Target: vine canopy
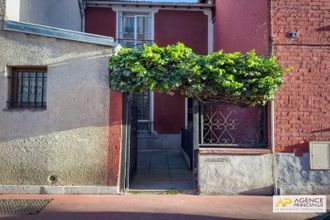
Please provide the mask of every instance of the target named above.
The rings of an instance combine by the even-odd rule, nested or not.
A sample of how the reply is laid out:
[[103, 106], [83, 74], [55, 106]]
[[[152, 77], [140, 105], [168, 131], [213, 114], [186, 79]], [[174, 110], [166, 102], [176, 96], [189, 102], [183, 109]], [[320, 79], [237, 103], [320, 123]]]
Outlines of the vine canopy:
[[283, 69], [277, 62], [275, 57], [271, 57], [257, 56], [255, 52], [251, 51], [245, 54], [237, 52], [231, 53], [226, 53], [220, 51], [207, 55], [197, 55], [192, 50], [181, 43], [164, 47], [159, 47], [155, 44], [138, 49], [134, 49], [122, 48], [117, 55], [112, 56], [109, 63], [110, 77], [110, 88], [124, 92], [142, 92], [148, 89], [170, 94], [179, 93], [187, 97], [194, 97], [201, 101], [212, 100], [228, 103], [241, 103], [251, 105], [263, 105], [269, 101], [272, 100], [278, 87], [282, 84]]

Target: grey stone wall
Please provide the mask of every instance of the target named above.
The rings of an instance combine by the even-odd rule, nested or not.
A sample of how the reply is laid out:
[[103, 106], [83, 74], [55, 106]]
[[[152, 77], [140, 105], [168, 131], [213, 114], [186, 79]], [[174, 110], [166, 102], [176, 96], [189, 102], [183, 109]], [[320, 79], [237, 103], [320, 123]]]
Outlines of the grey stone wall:
[[[108, 141], [109, 108], [108, 61], [113, 49], [108, 47], [18, 33], [0, 31], [0, 136], [0, 184], [4, 185], [68, 185], [72, 186], [81, 185], [107, 185]], [[47, 65], [48, 69], [47, 90], [47, 110], [15, 110], [7, 109], [9, 79], [7, 77], [12, 66], [23, 66]], [[50, 175], [56, 175], [58, 180], [53, 184], [47, 180]]]
[[276, 155], [276, 173], [277, 179], [276, 183], [279, 190], [281, 194], [330, 194], [330, 170], [310, 170], [310, 165], [309, 154], [305, 153], [302, 157], [296, 157], [292, 154], [288, 153], [280, 153]]
[[199, 189], [202, 194], [235, 194], [272, 195], [274, 191], [274, 187], [278, 194], [288, 195], [293, 194], [304, 194], [308, 195], [313, 194], [318, 194], [325, 195], [330, 193], [330, 170], [310, 170], [309, 154], [305, 153], [303, 157], [297, 157], [290, 153], [278, 153], [276, 154], [254, 155], [232, 155], [210, 154], [199, 154], [198, 163], [198, 185]]
[[199, 154], [198, 163], [198, 185], [199, 191], [203, 194], [234, 194], [273, 195], [273, 158], [271, 154], [259, 155], [232, 155], [210, 154]]

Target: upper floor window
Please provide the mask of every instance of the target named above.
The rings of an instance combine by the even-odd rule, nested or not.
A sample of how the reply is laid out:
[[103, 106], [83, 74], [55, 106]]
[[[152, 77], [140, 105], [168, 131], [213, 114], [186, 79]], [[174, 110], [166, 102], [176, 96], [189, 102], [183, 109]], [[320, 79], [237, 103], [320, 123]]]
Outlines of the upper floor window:
[[136, 47], [142, 45], [146, 43], [151, 43], [152, 37], [152, 28], [151, 13], [129, 12], [119, 12], [118, 29], [118, 42], [125, 47]]
[[12, 70], [11, 76], [9, 77], [10, 81], [9, 86], [9, 99], [8, 104], [9, 108], [46, 108], [47, 98], [47, 68], [42, 67], [24, 68], [19, 67], [19, 68], [14, 67]]

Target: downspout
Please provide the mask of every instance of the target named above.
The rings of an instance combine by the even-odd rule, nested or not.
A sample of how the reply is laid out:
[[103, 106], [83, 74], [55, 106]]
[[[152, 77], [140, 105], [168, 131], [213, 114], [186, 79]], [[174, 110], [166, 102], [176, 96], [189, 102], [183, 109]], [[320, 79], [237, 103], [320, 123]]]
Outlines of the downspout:
[[[273, 159], [272, 171], [273, 173], [274, 190], [273, 194], [276, 195], [281, 195], [281, 190], [279, 186], [278, 185], [277, 179], [278, 179], [277, 165], [275, 143], [275, 103], [274, 101], [275, 100], [271, 101], [270, 106], [271, 128], [270, 126], [271, 132], [271, 144]], [[274, 56], [273, 43], [272, 32], [273, 34], [272, 17], [273, 8], [272, 5], [272, 0], [269, 0], [269, 18], [270, 26], [269, 30], [270, 34], [270, 53], [273, 57]]]
[[81, 32], [85, 32], [85, 2], [84, 4], [83, 0], [77, 0], [79, 1], [79, 5], [81, 18]]

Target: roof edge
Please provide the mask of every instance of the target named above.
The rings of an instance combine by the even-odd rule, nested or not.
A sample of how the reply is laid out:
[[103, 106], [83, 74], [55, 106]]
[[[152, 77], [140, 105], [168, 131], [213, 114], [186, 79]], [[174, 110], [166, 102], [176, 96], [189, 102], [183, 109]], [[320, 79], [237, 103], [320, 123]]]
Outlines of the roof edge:
[[214, 4], [206, 3], [181, 3], [161, 2], [129, 2], [121, 1], [115, 2], [104, 0], [84, 0], [86, 6], [91, 6], [96, 5], [101, 6], [105, 5], [110, 6], [140, 6], [159, 7], [165, 7], [184, 8], [210, 8], [214, 7]]
[[5, 20], [3, 28], [4, 30], [24, 33], [36, 35], [61, 39], [80, 42], [101, 45], [115, 47], [118, 45], [112, 37], [107, 37], [105, 36], [86, 33], [53, 27], [47, 26], [28, 23], [9, 20]]

